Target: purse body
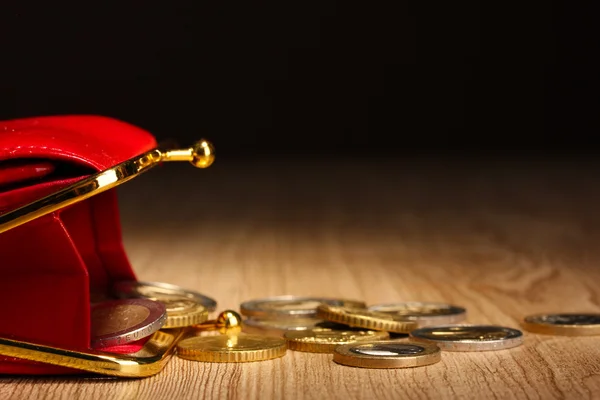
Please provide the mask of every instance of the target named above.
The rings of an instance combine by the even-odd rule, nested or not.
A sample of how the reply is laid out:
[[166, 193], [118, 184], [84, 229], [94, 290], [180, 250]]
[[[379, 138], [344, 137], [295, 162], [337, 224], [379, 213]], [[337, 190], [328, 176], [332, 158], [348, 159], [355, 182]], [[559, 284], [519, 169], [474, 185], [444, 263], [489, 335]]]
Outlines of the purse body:
[[[122, 243], [118, 204], [115, 188], [39, 218], [0, 234], [0, 337], [83, 351], [90, 349], [90, 304], [106, 296], [112, 283], [121, 280], [135, 280], [136, 276], [129, 263]], [[151, 134], [136, 127], [113, 119], [93, 116], [62, 116], [23, 119], [0, 122], [0, 215], [55, 192], [95, 173], [109, 168], [156, 147], [155, 139]], [[0, 374], [54, 374], [77, 373], [79, 371], [8, 357], [0, 357]]]

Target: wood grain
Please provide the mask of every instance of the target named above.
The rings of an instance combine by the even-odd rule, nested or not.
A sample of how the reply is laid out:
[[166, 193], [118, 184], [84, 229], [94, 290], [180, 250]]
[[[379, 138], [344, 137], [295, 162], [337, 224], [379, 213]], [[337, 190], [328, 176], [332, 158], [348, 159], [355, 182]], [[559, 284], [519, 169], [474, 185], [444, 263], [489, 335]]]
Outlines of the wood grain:
[[[362, 299], [369, 304], [415, 300], [448, 302], [468, 308], [468, 322], [499, 324], [516, 328], [524, 315], [541, 312], [600, 312], [600, 229], [598, 212], [600, 167], [593, 161], [566, 159], [484, 161], [447, 159], [373, 160], [358, 158], [354, 160], [282, 160], [238, 162], [223, 160], [204, 172], [179, 165], [166, 166], [127, 184], [121, 190], [122, 216], [126, 248], [140, 280], [169, 282], [194, 289], [218, 299], [218, 309], [239, 308], [240, 301], [282, 294], [329, 296]], [[149, 398], [307, 399], [422, 398], [525, 399], [600, 398], [600, 337], [574, 338], [526, 334], [524, 346], [509, 350], [477, 353], [444, 353], [441, 363], [422, 368], [390, 370], [357, 369], [333, 364], [330, 355], [291, 352], [277, 360], [247, 364], [204, 364], [173, 358], [161, 374], [140, 380], [0, 377], [0, 398], [85, 399], [105, 398], [118, 399]]]

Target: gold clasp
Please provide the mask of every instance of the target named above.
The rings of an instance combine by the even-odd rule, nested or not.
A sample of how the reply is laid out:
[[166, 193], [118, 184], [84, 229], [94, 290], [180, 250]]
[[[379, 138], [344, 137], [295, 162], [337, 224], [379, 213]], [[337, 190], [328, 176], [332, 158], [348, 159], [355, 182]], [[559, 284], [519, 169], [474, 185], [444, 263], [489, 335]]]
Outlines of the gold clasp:
[[214, 148], [211, 143], [203, 139], [194, 144], [193, 146], [188, 149], [182, 150], [172, 150], [161, 152], [161, 161], [188, 161], [197, 168], [208, 168], [214, 161], [215, 157], [214, 152]]
[[155, 149], [130, 159], [75, 183], [54, 193], [0, 216], [0, 233], [10, 230], [33, 220], [111, 189], [136, 177], [162, 162], [179, 161], [188, 161], [197, 168], [207, 168], [214, 162], [215, 156], [214, 147], [206, 140], [202, 139], [189, 149], [162, 151]]

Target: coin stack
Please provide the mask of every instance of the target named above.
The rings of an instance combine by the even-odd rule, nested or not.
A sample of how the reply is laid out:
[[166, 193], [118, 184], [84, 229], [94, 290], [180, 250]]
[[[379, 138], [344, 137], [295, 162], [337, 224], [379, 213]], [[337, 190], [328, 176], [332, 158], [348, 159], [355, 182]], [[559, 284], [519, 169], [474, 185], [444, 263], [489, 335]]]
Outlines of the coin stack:
[[131, 281], [119, 281], [112, 287], [112, 294], [117, 300], [108, 300], [95, 303], [91, 305], [91, 348], [113, 352], [131, 352], [136, 346], [140, 348], [143, 344], [137, 342], [142, 342], [160, 329], [182, 328], [205, 322], [208, 318], [208, 312], [216, 309], [216, 302], [212, 299], [199, 293], [184, 289], [178, 286], [162, 283]]

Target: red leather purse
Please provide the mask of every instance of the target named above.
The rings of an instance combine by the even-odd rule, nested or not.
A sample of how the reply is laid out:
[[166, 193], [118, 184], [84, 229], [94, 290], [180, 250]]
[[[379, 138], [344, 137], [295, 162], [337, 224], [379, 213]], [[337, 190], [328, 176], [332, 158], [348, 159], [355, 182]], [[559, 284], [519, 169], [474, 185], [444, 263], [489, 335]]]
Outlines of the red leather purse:
[[[122, 245], [118, 206], [115, 189], [110, 190], [43, 216], [0, 234], [0, 337], [75, 350], [86, 350], [90, 348], [90, 303], [96, 297], [105, 295], [114, 281], [136, 279]], [[94, 116], [61, 116], [23, 119], [0, 122], [0, 215], [46, 196], [98, 172], [109, 168], [156, 147], [156, 141], [151, 134], [134, 126], [112, 119]], [[8, 357], [0, 357], [0, 374], [59, 374], [81, 372], [76, 370]]]

